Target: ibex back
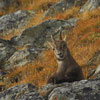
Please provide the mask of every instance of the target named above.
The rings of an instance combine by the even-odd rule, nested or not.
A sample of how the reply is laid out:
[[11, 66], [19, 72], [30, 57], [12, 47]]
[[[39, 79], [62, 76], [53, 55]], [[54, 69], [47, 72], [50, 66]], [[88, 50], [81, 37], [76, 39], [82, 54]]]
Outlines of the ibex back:
[[54, 40], [53, 36], [51, 36], [52, 41], [52, 45], [50, 42], [48, 42], [54, 52], [54, 54], [55, 54], [58, 65], [58, 70], [57, 68], [56, 72], [53, 73], [50, 78], [49, 78], [47, 83], [53, 83], [58, 84], [64, 82], [70, 82], [79, 81], [83, 79], [84, 79], [82, 71], [80, 67], [71, 55], [69, 49], [67, 48], [66, 39], [66, 35], [63, 41], [62, 37], [60, 32], [60, 40]]

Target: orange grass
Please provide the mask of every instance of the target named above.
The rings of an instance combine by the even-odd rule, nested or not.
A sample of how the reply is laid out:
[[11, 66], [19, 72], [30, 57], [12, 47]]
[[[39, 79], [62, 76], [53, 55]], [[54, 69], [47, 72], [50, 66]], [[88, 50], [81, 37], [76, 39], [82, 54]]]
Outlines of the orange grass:
[[[18, 10], [33, 10], [38, 11], [47, 10], [50, 6], [58, 1], [59, 0], [16, 0], [16, 2], [15, 2], [10, 6], [6, 8], [5, 7], [5, 12], [3, 11], [0, 12], [0, 15], [3, 15], [9, 13], [14, 12]], [[18, 5], [17, 6], [17, 4], [18, 4]]]
[[[80, 19], [80, 20], [77, 24], [72, 30], [67, 33], [67, 38], [68, 38], [67, 42], [68, 48], [69, 48], [72, 55], [80, 66], [84, 65], [93, 55], [96, 51], [100, 50], [100, 10], [98, 9], [99, 10], [95, 10], [92, 12], [86, 12], [78, 16]], [[28, 64], [22, 67], [17, 68], [11, 73], [6, 76], [7, 78], [6, 80], [7, 84], [7, 88], [13, 86], [17, 84], [26, 83], [30, 83], [34, 84], [39, 87], [45, 84], [49, 76], [56, 70], [57, 66], [57, 64], [54, 58], [54, 55], [52, 51], [50, 50], [45, 50], [37, 60], [30, 64]], [[61, 19], [67, 19], [69, 15], [71, 16], [74, 12], [75, 11], [71, 11], [70, 15], [69, 13], [68, 15], [67, 12], [61, 15], [58, 15], [54, 18]], [[41, 20], [40, 22], [38, 19], [43, 14], [39, 14], [41, 15], [38, 15], [37, 19], [34, 20], [32, 18], [33, 22], [34, 23], [30, 23], [29, 22], [28, 27], [34, 25], [38, 24], [38, 23], [43, 21]], [[83, 68], [83, 70], [85, 78], [86, 78], [88, 74], [88, 70], [92, 68], [94, 68], [97, 66], [92, 66], [91, 68], [90, 66], [88, 67]], [[14, 79], [12, 78], [17, 77], [19, 78], [18, 82], [9, 83], [9, 80]], [[74, 15], [76, 16], [78, 15]], [[77, 13], [77, 10], [76, 11]], [[59, 17], [60, 16], [62, 17]]]
[[55, 19], [66, 20], [70, 18], [76, 17], [80, 16], [78, 14], [80, 7], [74, 7], [76, 6], [72, 7], [71, 9], [67, 10], [63, 13], [59, 13], [54, 16], [55, 17], [45, 17], [44, 20], [51, 19]]
[[18, 80], [21, 80], [17, 83], [16, 82], [11, 84], [7, 85], [7, 87], [12, 86], [15, 84], [25, 83], [32, 83], [39, 87], [45, 84], [46, 84], [46, 82], [48, 78], [51, 74], [56, 68], [57, 65], [55, 59], [54, 60], [54, 55], [52, 51], [50, 50], [48, 50], [43, 52], [45, 53], [34, 62], [30, 64], [25, 65], [27, 66], [20, 67], [16, 69], [10, 74], [5, 77], [9, 78], [6, 80], [9, 81], [9, 79], [13, 79], [13, 78], [18, 76], [20, 72], [20, 79]]
[[[45, 4], [51, 3], [55, 3], [59, 0], [18, 0], [21, 5], [20, 8], [28, 10], [33, 9], [38, 10], [39, 9], [40, 11], [40, 7]], [[42, 9], [41, 8], [41, 10], [42, 10]]]
[[[93, 11], [94, 14], [90, 14], [87, 19], [81, 19], [77, 24], [73, 30], [68, 33], [67, 34], [67, 38], [68, 38], [67, 42], [68, 48], [69, 48], [72, 55], [80, 66], [84, 65], [93, 55], [94, 53], [100, 49], [100, 18], [99, 13], [97, 14], [94, 13], [98, 11]], [[54, 58], [54, 54], [53, 54], [52, 50], [45, 50], [37, 60], [30, 64], [28, 64], [22, 67], [16, 68], [11, 74], [7, 75], [8, 79], [5, 81], [8, 82], [15, 77], [17, 77], [19, 78], [18, 82], [14, 82], [10, 84], [7, 84], [7, 88], [13, 86], [17, 84], [26, 83], [30, 83], [34, 84], [39, 87], [45, 84], [48, 78], [56, 69], [57, 68], [57, 64]], [[85, 78], [86, 78], [88, 74], [88, 70], [92, 68], [94, 68], [97, 66], [93, 66], [91, 67], [85, 67], [84, 66], [83, 71]]]
[[59, 0], [18, 0], [16, 1], [20, 4], [18, 8], [19, 9], [15, 9], [14, 7], [15, 3], [13, 4], [11, 4], [13, 5], [8, 8], [7, 9], [5, 12], [1, 11], [0, 14], [0, 16], [8, 13], [15, 12], [17, 10], [27, 10], [31, 12], [31, 10], [35, 10], [36, 12], [35, 16], [32, 18], [31, 19], [27, 24], [27, 25], [20, 29], [18, 29], [14, 30], [11, 34], [5, 36], [1, 36], [0, 38], [7, 40], [11, 39], [13, 36], [17, 35], [27, 28], [32, 26], [35, 25], [36, 25], [42, 22], [44, 20], [41, 20], [41, 18], [45, 10], [47, 10], [49, 7], [50, 6], [54, 3], [55, 3]]
[[26, 24], [27, 25], [19, 29], [15, 29], [13, 32], [8, 35], [1, 36], [0, 38], [7, 40], [8, 40], [15, 36], [16, 35], [20, 34], [22, 32], [26, 29], [33, 26], [38, 24], [42, 22], [41, 17], [43, 13], [44, 12], [39, 12], [35, 15], [36, 16], [30, 19], [30, 21]]

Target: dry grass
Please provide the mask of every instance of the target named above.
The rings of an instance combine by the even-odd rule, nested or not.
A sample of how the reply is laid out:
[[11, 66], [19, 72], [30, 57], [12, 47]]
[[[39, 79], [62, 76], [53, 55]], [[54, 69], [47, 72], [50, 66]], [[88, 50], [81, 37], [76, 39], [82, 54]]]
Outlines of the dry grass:
[[[35, 11], [36, 13], [36, 15], [32, 18], [31, 19], [27, 24], [27, 25], [20, 29], [18, 29], [14, 30], [11, 34], [4, 36], [0, 37], [0, 38], [8, 40], [10, 39], [14, 36], [19, 34], [20, 33], [24, 30], [28, 28], [28, 27], [32, 27], [30, 26], [36, 25], [42, 22], [43, 21], [45, 20], [41, 20], [41, 17], [45, 11], [46, 10], [53, 4], [57, 2], [59, 0], [17, 0], [17, 2], [21, 5], [19, 5], [17, 10], [23, 10], [27, 10], [31, 12], [31, 11]], [[14, 7], [15, 3], [13, 5], [8, 8], [7, 9], [5, 12], [0, 11], [2, 12], [0, 12], [0, 16], [8, 13], [15, 12], [16, 10]]]
[[9, 7], [5, 8], [5, 13], [4, 11], [0, 11], [0, 16], [1, 16], [8, 13], [15, 12], [17, 10], [30, 10], [39, 11], [43, 11], [47, 10], [50, 6], [58, 1], [59, 0], [16, 0], [16, 2], [15, 2]]
[[45, 17], [44, 21], [45, 20], [50, 19], [55, 19], [66, 20], [70, 18], [78, 17], [79, 15], [78, 14], [80, 7], [74, 7], [76, 6], [72, 7], [73, 8], [66, 11], [63, 13], [59, 13], [57, 14], [53, 17]]
[[55, 59], [54, 60], [54, 55], [52, 51], [50, 50], [46, 50], [48, 51], [44, 51], [44, 55], [41, 54], [41, 57], [40, 57], [34, 62], [30, 64], [25, 65], [27, 66], [20, 67], [16, 69], [10, 74], [5, 77], [8, 77], [7, 81], [6, 79], [7, 83], [9, 81], [13, 81], [13, 79], [18, 78], [16, 77], [20, 78], [17, 80], [20, 80], [16, 83], [15, 80], [14, 83], [10, 84], [7, 85], [7, 87], [13, 86], [13, 85], [17, 84], [26, 83], [32, 83], [39, 87], [45, 84], [46, 84], [46, 82], [48, 78], [54, 70], [56, 70], [57, 65]]
[[31, 18], [29, 22], [28, 21], [27, 25], [19, 29], [15, 29], [13, 32], [8, 35], [5, 35], [1, 37], [0, 38], [7, 40], [8, 40], [15, 36], [16, 35], [20, 34], [22, 31], [28, 28], [38, 24], [42, 22], [41, 17], [43, 13], [44, 12], [39, 12], [34, 16], [36, 17]]
[[[31, 10], [43, 10], [46, 9], [44, 10], [48, 9], [49, 5], [50, 6], [49, 4], [55, 3], [59, 0], [18, 0], [20, 4], [20, 8], [22, 9]], [[45, 8], [46, 6], [47, 8]], [[43, 7], [44, 9], [42, 9]]]
[[80, 16], [78, 15], [79, 7], [72, 7], [74, 8], [67, 10], [69, 11], [65, 11], [62, 15], [62, 13], [58, 14], [54, 17], [53, 18], [49, 17], [44, 18], [46, 19], [41, 19], [42, 14], [43, 16], [44, 11], [38, 11], [36, 15], [34, 16], [36, 17], [31, 18], [31, 19], [27, 24], [27, 25], [20, 29], [18, 29], [14, 30], [11, 34], [4, 36], [0, 37], [3, 39], [9, 40], [10, 39], [14, 36], [19, 34], [20, 33], [24, 30], [28, 28], [29, 27], [36, 25], [48, 19], [55, 19], [66, 20], [70, 18], [76, 17]]
[[[79, 8], [73, 7], [73, 8], [66, 12], [62, 14], [59, 14], [53, 18], [56, 19], [66, 19], [74, 17], [79, 17], [80, 19], [80, 20], [77, 24], [73, 30], [68, 33], [67, 34], [67, 39], [68, 37], [67, 43], [68, 47], [70, 50], [72, 55], [79, 64], [81, 66], [85, 64], [93, 55], [98, 49], [99, 51], [100, 45], [100, 11], [99, 9], [92, 12], [90, 12], [86, 11], [86, 12], [80, 15], [78, 13]], [[6, 86], [7, 88], [13, 86], [17, 84], [26, 83], [30, 83], [34, 84], [39, 87], [45, 84], [48, 78], [51, 74], [51, 73], [55, 71], [57, 67], [57, 64], [54, 58], [54, 55], [52, 51], [50, 50], [46, 50], [48, 51], [44, 51], [38, 59], [34, 62], [30, 64], [28, 64], [22, 67], [16, 68], [13, 72], [8, 75], [7, 76], [6, 82], [7, 84]], [[36, 1], [34, 0], [34, 4], [32, 0], [30, 0], [31, 4], [30, 2], [29, 8], [28, 8], [27, 3], [23, 4], [23, 1], [22, 3], [21, 5], [23, 5], [22, 8], [23, 10], [24, 8], [27, 9], [35, 9], [33, 5], [35, 5], [37, 6], [36, 9], [40, 9], [40, 5], [49, 2], [56, 2], [56, 0], [55, 1], [51, 0], [44, 0]], [[27, 28], [37, 24], [43, 21], [42, 19], [41, 21], [41, 17], [44, 11], [38, 11], [38, 12], [35, 19], [33, 18], [30, 22], [25, 28]], [[83, 70], [85, 78], [87, 77], [87, 71], [92, 67], [84, 68]], [[11, 83], [9, 83], [9, 79], [10, 80], [14, 81]], [[97, 66], [93, 66], [94, 69]], [[29, 2], [29, 0], [24, 1], [27, 2], [27, 1]], [[5, 37], [6, 39], [9, 37]], [[44, 19], [45, 20], [49, 18]], [[10, 36], [9, 39], [11, 38]], [[45, 55], [42, 55], [43, 54]]]
[[[68, 38], [68, 45], [71, 51], [71, 52], [76, 60], [79, 64], [80, 65], [82, 66], [83, 65], [90, 59], [88, 58], [91, 58], [96, 51], [100, 50], [100, 44], [99, 46], [100, 42], [100, 10], [99, 9], [92, 12], [88, 12], [84, 13], [86, 14], [84, 18], [84, 16], [81, 16], [85, 14], [80, 15], [81, 20], [77, 23], [76, 27], [69, 33]], [[91, 67], [87, 67], [89, 68], [84, 68], [83, 70], [84, 72], [84, 76], [87, 77], [88, 71]], [[93, 66], [94, 69], [97, 66]]]
[[[98, 17], [95, 13], [93, 14], [97, 16], [95, 17], [97, 18], [89, 16], [89, 18], [83, 19], [82, 19], [79, 21], [74, 29], [68, 33], [67, 34], [67, 39], [68, 37], [67, 43], [68, 47], [70, 50], [72, 55], [78, 63], [81, 66], [85, 64], [93, 55], [98, 49], [99, 51], [100, 45], [100, 27], [99, 29], [100, 23], [100, 19], [99, 14], [98, 12]], [[34, 63], [26, 65], [27, 66], [20, 67], [18, 68], [9, 75], [8, 74], [9, 79], [13, 79], [11, 78], [14, 77], [18, 74], [21, 73], [21, 80], [20, 78], [18, 82], [11, 83], [13, 84], [8, 84], [7, 87], [22, 83], [30, 83], [34, 84], [39, 87], [45, 84], [49, 76], [56, 70], [57, 66], [57, 64], [54, 58], [54, 55], [52, 51], [50, 50], [48, 50], [43, 52], [44, 55], [41, 55]], [[83, 70], [85, 78], [87, 77], [88, 71], [91, 67], [85, 67]], [[97, 66], [93, 66], [92, 68], [94, 68]]]

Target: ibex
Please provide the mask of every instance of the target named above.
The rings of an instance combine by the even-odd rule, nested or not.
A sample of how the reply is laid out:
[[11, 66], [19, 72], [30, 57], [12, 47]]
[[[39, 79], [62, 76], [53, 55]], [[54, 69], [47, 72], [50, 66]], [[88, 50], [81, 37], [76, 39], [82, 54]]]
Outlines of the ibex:
[[51, 36], [52, 42], [53, 43], [48, 42], [50, 46], [54, 52], [54, 54], [55, 54], [58, 65], [58, 70], [57, 68], [56, 72], [53, 73], [49, 79], [48, 78], [47, 84], [50, 83], [58, 84], [60, 83], [67, 82], [71, 82], [83, 80], [84, 78], [82, 71], [80, 67], [71, 55], [69, 49], [67, 48], [66, 39], [66, 35], [64, 39], [63, 40], [60, 32], [60, 40], [56, 40], [52, 37], [54, 36]]

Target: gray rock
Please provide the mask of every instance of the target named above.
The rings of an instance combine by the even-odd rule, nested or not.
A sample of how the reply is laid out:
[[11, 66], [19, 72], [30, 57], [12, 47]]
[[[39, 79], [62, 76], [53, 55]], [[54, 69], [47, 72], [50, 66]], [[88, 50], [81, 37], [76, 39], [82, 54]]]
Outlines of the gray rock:
[[0, 82], [4, 82], [4, 79], [7, 73], [1, 70], [0, 71]]
[[7, 7], [12, 6], [10, 5], [16, 1], [17, 0], [0, 0], [0, 10], [5, 11]]
[[[97, 66], [98, 66], [98, 65], [100, 62], [100, 50], [96, 52], [95, 52], [93, 56], [82, 66], [83, 68], [86, 67], [87, 67], [87, 68], [91, 66], [91, 67], [90, 71], [89, 69], [88, 72], [88, 77], [86, 78], [91, 78], [94, 74], [96, 70], [97, 70], [99, 69], [96, 69], [92, 68], [92, 66]], [[99, 76], [100, 78], [100, 73], [95, 76]], [[97, 68], [98, 68], [99, 67], [97, 67]], [[98, 72], [98, 71], [97, 71], [97, 72]]]
[[3, 68], [7, 70], [8, 69], [10, 69], [16, 67], [22, 66], [28, 63], [30, 61], [27, 59], [29, 55], [29, 52], [26, 50], [16, 50], [18, 51], [14, 52], [12, 56], [11, 55], [7, 61], [8, 62], [4, 64], [3, 67]]
[[22, 85], [15, 86], [4, 91], [0, 93], [0, 100], [43, 100], [43, 98], [39, 95], [40, 94], [36, 92], [35, 88], [36, 87], [30, 84], [20, 84]]
[[99, 7], [100, 7], [100, 0], [88, 0], [84, 6], [80, 9], [80, 12], [85, 12], [83, 11], [89, 10], [90, 11]]
[[95, 52], [93, 56], [83, 65], [85, 66], [97, 66], [99, 64], [100, 60], [100, 49], [99, 51]]
[[26, 21], [27, 23], [30, 19], [31, 15], [28, 11], [22, 10], [24, 11], [20, 10], [19, 11], [5, 15], [1, 17], [0, 18], [0, 36], [6, 35], [9, 34], [16, 29], [22, 28], [22, 27], [26, 25]]
[[84, 80], [77, 82], [69, 83], [65, 83], [56, 85], [48, 84], [45, 86], [40, 90], [41, 92], [44, 91], [48, 91], [46, 95], [45, 93], [45, 100], [100, 100], [100, 91], [99, 93], [100, 89], [100, 79], [96, 79], [92, 80]]
[[9, 58], [13, 55], [16, 50], [15, 48], [11, 46], [10, 42], [5, 40], [0, 39], [0, 69], [4, 67], [3, 66]]
[[43, 14], [42, 18], [48, 17], [48, 16], [52, 17], [59, 13], [62, 13], [68, 9], [72, 8], [74, 5], [78, 5], [76, 6], [81, 5], [82, 5], [82, 0], [75, 0], [77, 1], [73, 0], [60, 0], [60, 1], [52, 6]]
[[89, 74], [87, 78], [89, 78], [87, 79], [91, 78], [91, 76], [95, 76], [99, 78], [100, 78], [100, 65], [98, 65], [96, 69], [92, 69], [90, 74]]
[[49, 16], [53, 17], [55, 14], [63, 12], [67, 9], [72, 7], [74, 4], [74, 0], [70, 0], [66, 1], [67, 0], [63, 0], [59, 2], [50, 7], [50, 9], [45, 12], [42, 17], [43, 18]]
[[11, 38], [11, 42], [15, 44], [16, 45], [24, 46], [25, 45], [31, 45], [32, 47], [36, 47], [38, 48], [43, 46], [45, 41], [48, 40], [49, 40], [49, 39], [51, 35], [51, 34], [55, 36], [56, 35], [57, 35], [59, 30], [60, 32], [64, 33], [69, 30], [69, 28], [73, 27], [74, 26], [78, 19], [71, 19], [69, 20], [48, 20], [39, 24], [39, 25], [34, 26], [29, 28], [24, 31], [23, 31], [21, 35], [12, 39]]
[[6, 62], [3, 66], [3, 68], [7, 70], [13, 68], [21, 66], [23, 66], [28, 63], [34, 60], [36, 55], [37, 54], [33, 52], [32, 54], [27, 48], [22, 50], [16, 50], [18, 51], [14, 52], [12, 56], [8, 58], [10, 59], [7, 60], [7, 64]]
[[100, 96], [100, 91], [99, 93], [100, 85], [99, 87], [100, 81], [100, 80], [94, 80], [96, 81], [91, 80], [93, 81], [84, 81], [76, 82], [72, 84], [67, 84], [66, 86], [57, 88], [54, 89], [49, 96], [49, 100], [53, 100], [53, 98], [58, 98], [58, 100], [63, 100], [61, 99], [66, 100], [99, 100]]

